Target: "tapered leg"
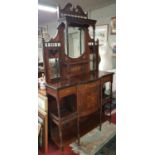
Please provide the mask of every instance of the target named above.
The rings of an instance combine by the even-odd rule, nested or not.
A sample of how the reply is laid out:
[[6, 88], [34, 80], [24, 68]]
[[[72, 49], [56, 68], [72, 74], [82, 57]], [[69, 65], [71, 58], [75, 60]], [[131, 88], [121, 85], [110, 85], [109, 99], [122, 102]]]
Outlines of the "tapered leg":
[[111, 100], [109, 104], [110, 104], [110, 111], [109, 122], [111, 125]]
[[80, 104], [78, 93], [77, 94], [77, 101], [76, 99], [77, 107], [77, 142], [80, 147], [80, 120], [79, 107], [79, 102]]
[[100, 96], [101, 94], [100, 100], [101, 98], [100, 103], [100, 127], [99, 128], [101, 132], [102, 124], [102, 104], [103, 98], [102, 93], [103, 95], [102, 89], [103, 85], [102, 87], [102, 83], [101, 85], [100, 89], [101, 87], [100, 92]]
[[112, 100], [112, 80], [111, 82], [110, 85], [111, 83], [110, 88], [110, 100], [111, 98], [110, 105], [110, 124], [112, 119], [111, 112], [112, 108], [111, 110]]
[[80, 127], [79, 122], [80, 124], [79, 119], [79, 115], [77, 118], [77, 132], [78, 140], [77, 138], [78, 142], [78, 145], [80, 145]]
[[64, 147], [62, 145], [60, 148], [60, 155], [63, 155], [64, 153]]
[[63, 145], [62, 132], [62, 128], [61, 119], [60, 106], [60, 100], [61, 99], [57, 98], [57, 104], [58, 116], [60, 121], [59, 122], [59, 127], [58, 125], [59, 132], [60, 146], [60, 154], [63, 155]]
[[59, 128], [59, 132], [60, 144], [60, 154], [63, 155], [63, 146], [62, 133], [62, 129], [60, 125]]

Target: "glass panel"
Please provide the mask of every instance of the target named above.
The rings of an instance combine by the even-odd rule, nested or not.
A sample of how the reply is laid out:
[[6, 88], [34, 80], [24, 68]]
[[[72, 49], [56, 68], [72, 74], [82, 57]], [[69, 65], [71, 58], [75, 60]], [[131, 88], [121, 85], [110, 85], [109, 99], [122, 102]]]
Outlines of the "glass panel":
[[83, 28], [75, 27], [68, 27], [68, 53], [67, 50], [67, 40], [65, 43], [65, 51], [66, 55], [67, 55], [72, 58], [77, 58], [83, 54], [85, 46], [84, 48], [84, 30]]
[[56, 78], [60, 77], [59, 66], [59, 62], [58, 58], [50, 58], [49, 60], [50, 72], [49, 70], [50, 79]]

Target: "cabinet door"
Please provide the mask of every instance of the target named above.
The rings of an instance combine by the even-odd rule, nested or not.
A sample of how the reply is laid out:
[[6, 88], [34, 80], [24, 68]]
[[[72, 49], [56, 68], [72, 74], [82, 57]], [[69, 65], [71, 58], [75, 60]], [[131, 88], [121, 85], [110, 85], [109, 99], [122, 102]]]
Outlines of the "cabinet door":
[[100, 105], [100, 81], [95, 81], [97, 82], [92, 82], [87, 84], [83, 84], [79, 86], [78, 86], [77, 90], [78, 104], [78, 112], [80, 116], [86, 116], [92, 113], [93, 113], [99, 109]]

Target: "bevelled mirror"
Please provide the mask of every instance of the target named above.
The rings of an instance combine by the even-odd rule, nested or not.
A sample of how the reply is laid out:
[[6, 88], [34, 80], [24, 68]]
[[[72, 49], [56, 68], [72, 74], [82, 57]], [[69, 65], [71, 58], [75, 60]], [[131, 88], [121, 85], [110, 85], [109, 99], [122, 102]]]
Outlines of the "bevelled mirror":
[[84, 28], [76, 27], [68, 27], [67, 35], [66, 33], [65, 36], [65, 53], [68, 57], [73, 58], [77, 58], [81, 56], [84, 52], [85, 48], [85, 43]]

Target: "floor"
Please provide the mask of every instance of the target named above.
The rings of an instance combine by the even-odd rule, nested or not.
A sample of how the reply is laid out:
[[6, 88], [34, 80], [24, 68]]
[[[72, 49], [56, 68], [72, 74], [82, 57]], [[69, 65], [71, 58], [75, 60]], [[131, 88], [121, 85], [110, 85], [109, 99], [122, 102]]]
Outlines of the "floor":
[[[39, 149], [38, 154], [39, 155], [59, 155], [60, 151], [59, 153], [59, 148], [54, 144], [49, 144], [48, 149], [48, 153], [46, 154], [42, 153]], [[64, 155], [78, 155], [74, 153], [69, 146], [68, 146], [64, 148]], [[116, 124], [116, 114], [113, 114], [112, 117], [112, 123]]]

